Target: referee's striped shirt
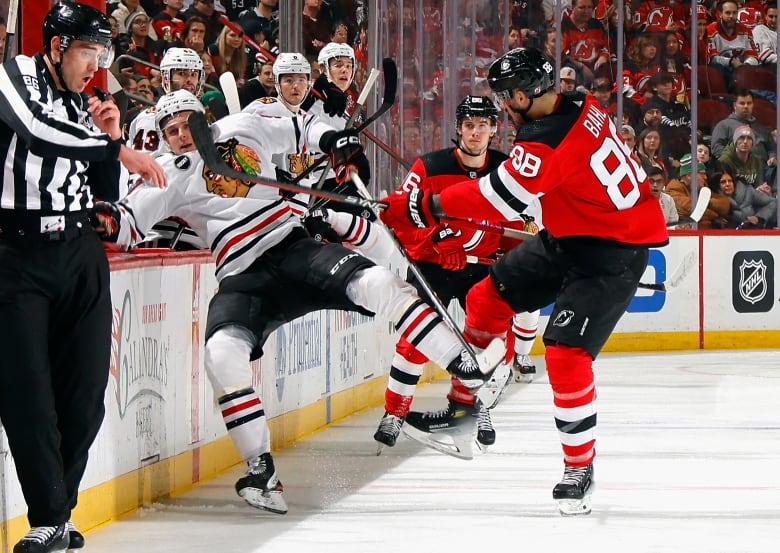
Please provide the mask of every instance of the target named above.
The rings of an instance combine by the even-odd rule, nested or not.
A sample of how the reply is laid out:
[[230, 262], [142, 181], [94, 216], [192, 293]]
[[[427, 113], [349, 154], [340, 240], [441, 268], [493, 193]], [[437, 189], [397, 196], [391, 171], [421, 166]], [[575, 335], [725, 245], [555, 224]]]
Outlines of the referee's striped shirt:
[[[32, 57], [19, 55], [0, 66], [0, 153], [3, 174], [0, 189], [0, 209], [36, 211], [44, 213], [66, 213], [82, 211], [92, 206], [92, 192], [87, 184], [90, 162], [110, 162], [118, 167], [119, 141], [114, 141], [94, 125], [87, 111], [86, 95], [58, 91], [41, 54]], [[91, 186], [95, 184], [90, 176]]]

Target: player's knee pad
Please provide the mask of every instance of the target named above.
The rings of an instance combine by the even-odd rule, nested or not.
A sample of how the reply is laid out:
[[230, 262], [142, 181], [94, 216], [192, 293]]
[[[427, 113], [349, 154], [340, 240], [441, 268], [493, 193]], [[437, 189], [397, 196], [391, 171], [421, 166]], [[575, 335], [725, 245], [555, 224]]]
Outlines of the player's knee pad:
[[236, 325], [222, 326], [212, 334], [206, 343], [204, 365], [215, 395], [219, 397], [250, 386], [252, 381], [252, 373], [249, 362], [251, 353], [256, 343], [254, 335], [247, 329]]
[[579, 393], [592, 389], [594, 380], [591, 355], [585, 350], [581, 348], [557, 344], [548, 344], [545, 350], [545, 359], [547, 372], [553, 391], [557, 394], [566, 394]]
[[385, 267], [377, 265], [373, 265], [355, 273], [347, 288], [347, 296], [353, 302], [391, 321], [396, 322], [409, 306], [419, 299], [414, 287], [404, 281], [394, 273]]

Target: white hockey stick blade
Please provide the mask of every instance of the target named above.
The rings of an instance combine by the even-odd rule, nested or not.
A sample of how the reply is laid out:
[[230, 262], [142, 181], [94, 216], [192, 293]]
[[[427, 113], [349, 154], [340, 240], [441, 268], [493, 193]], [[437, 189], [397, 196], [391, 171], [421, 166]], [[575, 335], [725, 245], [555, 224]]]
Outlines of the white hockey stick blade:
[[241, 109], [237, 85], [235, 78], [232, 72], [226, 71], [219, 76], [219, 83], [222, 90], [229, 113], [234, 114], [239, 113]]
[[472, 444], [476, 442], [477, 431], [475, 422], [473, 427], [473, 431], [452, 433], [448, 432], [430, 433], [422, 431], [409, 425], [404, 425], [403, 431], [406, 436], [424, 445], [442, 453], [464, 460], [472, 460], [474, 455]]
[[512, 372], [511, 363], [505, 363], [501, 362], [498, 366], [492, 376], [479, 390], [476, 395], [488, 410], [496, 406], [505, 391], [507, 386], [512, 379]]
[[689, 217], [694, 221], [698, 223], [701, 219], [708, 206], [711, 196], [711, 189], [705, 186], [698, 190], [698, 195], [697, 202]]

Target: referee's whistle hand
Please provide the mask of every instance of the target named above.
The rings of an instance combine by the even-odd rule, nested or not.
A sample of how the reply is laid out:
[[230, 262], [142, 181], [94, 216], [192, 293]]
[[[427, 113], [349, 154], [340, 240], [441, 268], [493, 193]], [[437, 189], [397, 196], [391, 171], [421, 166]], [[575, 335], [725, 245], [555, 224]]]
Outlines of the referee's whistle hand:
[[168, 183], [166, 174], [162, 168], [153, 157], [145, 153], [128, 148], [126, 145], [121, 145], [118, 159], [128, 170], [131, 174], [135, 173], [141, 176], [145, 181], [150, 182], [160, 189], [166, 187]]

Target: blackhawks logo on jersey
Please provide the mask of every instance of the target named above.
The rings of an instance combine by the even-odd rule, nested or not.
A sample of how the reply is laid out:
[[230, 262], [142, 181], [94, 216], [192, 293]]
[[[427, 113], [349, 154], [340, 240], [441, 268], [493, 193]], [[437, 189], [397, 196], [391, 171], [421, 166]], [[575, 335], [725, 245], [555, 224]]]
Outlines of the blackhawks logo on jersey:
[[276, 97], [272, 97], [266, 96], [267, 97], [262, 97], [256, 100], [257, 101], [263, 104], [272, 104], [278, 102], [277, 98]]
[[[217, 143], [216, 147], [224, 161], [232, 168], [237, 171], [246, 173], [252, 176], [259, 176], [261, 172], [261, 165], [259, 157], [252, 149], [239, 143], [234, 137], [225, 142]], [[250, 189], [255, 183], [236, 179], [217, 174], [204, 166], [203, 174], [208, 192], [224, 197], [246, 197]]]
[[316, 159], [314, 155], [309, 153], [303, 153], [299, 154], [295, 153], [287, 154], [288, 162], [288, 172], [294, 175], [299, 175], [307, 168], [314, 163], [315, 159]]

